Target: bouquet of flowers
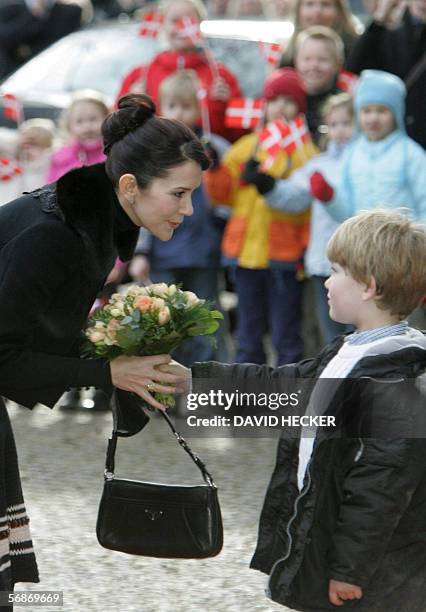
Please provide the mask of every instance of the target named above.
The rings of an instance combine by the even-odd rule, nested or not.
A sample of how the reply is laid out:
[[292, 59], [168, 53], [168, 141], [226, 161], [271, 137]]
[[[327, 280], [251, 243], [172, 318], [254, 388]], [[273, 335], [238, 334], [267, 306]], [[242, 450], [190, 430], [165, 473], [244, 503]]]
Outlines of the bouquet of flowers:
[[[165, 283], [158, 283], [143, 287], [132, 285], [125, 292], [113, 294], [106, 305], [95, 312], [89, 319], [85, 334], [87, 339], [83, 346], [83, 355], [91, 357], [100, 357], [111, 360], [121, 355], [140, 356], [167, 354], [177, 348], [185, 340], [195, 336], [212, 334], [219, 328], [219, 320], [224, 317], [219, 311], [210, 309], [209, 304], [189, 291], [184, 291], [175, 285], [169, 286]], [[172, 394], [154, 393], [155, 398], [165, 406], [174, 406], [175, 402]], [[215, 339], [211, 338], [214, 344]]]

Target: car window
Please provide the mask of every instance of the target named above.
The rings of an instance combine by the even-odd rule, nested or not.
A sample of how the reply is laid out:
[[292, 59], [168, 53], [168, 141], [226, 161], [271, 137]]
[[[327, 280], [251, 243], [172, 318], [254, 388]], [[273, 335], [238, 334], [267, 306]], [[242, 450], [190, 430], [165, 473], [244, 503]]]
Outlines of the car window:
[[[111, 27], [87, 29], [70, 35], [56, 43], [23, 66], [3, 83], [2, 89], [11, 91], [24, 99], [29, 97], [43, 99], [43, 94], [68, 94], [79, 89], [92, 88], [104, 92], [111, 103], [117, 94], [123, 77], [135, 66], [148, 63], [159, 50], [159, 42], [140, 38], [137, 34], [139, 24], [122, 24]], [[212, 50], [218, 62], [225, 64], [237, 77], [245, 96], [259, 97], [265, 76], [266, 66], [255, 41], [209, 36], [205, 38], [208, 46]]]
[[133, 24], [114, 28], [86, 30], [67, 36], [28, 62], [2, 84], [2, 88], [24, 96], [30, 91], [52, 93], [65, 93], [86, 88], [96, 89], [104, 93], [112, 100], [116, 94], [122, 78], [130, 69], [139, 64], [147, 62], [155, 53], [158, 47], [157, 43], [143, 40], [137, 36], [137, 29]]
[[237, 78], [244, 95], [248, 97], [259, 97], [262, 90], [263, 83], [266, 75], [266, 64], [260, 53], [257, 42], [253, 41], [223, 38], [219, 38], [208, 37], [207, 39], [209, 48], [211, 48], [217, 61], [226, 65], [234, 74]]
[[124, 30], [116, 32], [106, 40], [100, 36], [84, 43], [80, 48], [80, 60], [71, 73], [67, 75], [65, 87], [69, 91], [90, 87], [98, 90], [113, 98], [117, 94], [122, 78], [135, 66], [146, 63], [155, 55], [158, 45], [154, 42], [143, 40], [136, 35], [136, 30]]

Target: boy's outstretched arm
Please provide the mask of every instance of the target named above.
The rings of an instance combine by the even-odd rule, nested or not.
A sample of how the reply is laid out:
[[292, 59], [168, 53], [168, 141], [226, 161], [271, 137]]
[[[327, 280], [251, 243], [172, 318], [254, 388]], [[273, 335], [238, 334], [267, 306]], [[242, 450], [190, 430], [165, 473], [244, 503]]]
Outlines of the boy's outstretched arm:
[[354, 462], [344, 481], [344, 498], [340, 506], [338, 518], [328, 558], [330, 579], [355, 585], [363, 589], [368, 585], [371, 578], [380, 565], [396, 527], [409, 505], [413, 495], [425, 474], [426, 456], [426, 442], [422, 439], [378, 439], [362, 438], [363, 447], [359, 459]]

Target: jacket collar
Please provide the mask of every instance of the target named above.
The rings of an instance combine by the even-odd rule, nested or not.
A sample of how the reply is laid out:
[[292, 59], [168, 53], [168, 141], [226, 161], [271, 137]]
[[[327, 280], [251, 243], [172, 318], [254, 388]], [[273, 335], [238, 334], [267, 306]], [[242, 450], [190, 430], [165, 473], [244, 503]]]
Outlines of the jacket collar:
[[119, 202], [114, 189], [105, 171], [105, 164], [101, 163], [72, 170], [59, 179], [56, 184], [57, 202], [58, 207], [66, 223], [73, 227], [78, 233], [90, 240], [101, 258], [109, 255], [113, 243], [117, 248], [119, 257], [123, 261], [129, 260], [132, 256], [137, 239], [139, 229], [125, 213]]
[[85, 247], [85, 257], [87, 265], [87, 271], [99, 275], [105, 275], [105, 270], [110, 264], [110, 260], [118, 255], [122, 261], [127, 261], [132, 257], [136, 244], [140, 228], [134, 224], [120, 205], [114, 189], [105, 171], [105, 163], [90, 165], [70, 171], [54, 183], [45, 186], [33, 192], [34, 197], [38, 198], [43, 212], [57, 215], [61, 220], [72, 228], [81, 238]]

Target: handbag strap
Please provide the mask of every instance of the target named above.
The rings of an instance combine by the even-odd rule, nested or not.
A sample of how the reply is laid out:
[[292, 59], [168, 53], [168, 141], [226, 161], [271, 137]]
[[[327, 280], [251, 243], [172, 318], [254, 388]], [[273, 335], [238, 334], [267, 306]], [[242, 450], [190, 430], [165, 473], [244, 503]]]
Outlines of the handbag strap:
[[[168, 414], [164, 411], [159, 411], [169, 426], [179, 444], [191, 458], [200, 471], [205, 482], [211, 487], [216, 488], [212, 477], [203, 461], [198, 456], [189, 446], [187, 442], [175, 428], [173, 423]], [[104, 473], [105, 479], [110, 480], [114, 478], [115, 460], [115, 456], [118, 438], [117, 431], [114, 429], [111, 436], [108, 441], [105, 469]], [[114, 400], [112, 404], [114, 408]]]
[[211, 475], [207, 469], [205, 464], [199, 457], [189, 446], [185, 439], [181, 435], [175, 428], [173, 423], [166, 411], [159, 411], [168, 424], [173, 433], [173, 434], [180, 445], [191, 458], [195, 464], [199, 469], [206, 483], [211, 486], [216, 487], [214, 483]]

